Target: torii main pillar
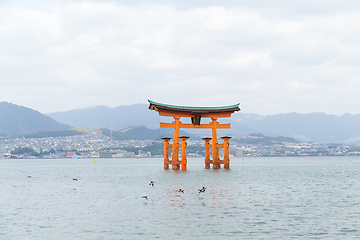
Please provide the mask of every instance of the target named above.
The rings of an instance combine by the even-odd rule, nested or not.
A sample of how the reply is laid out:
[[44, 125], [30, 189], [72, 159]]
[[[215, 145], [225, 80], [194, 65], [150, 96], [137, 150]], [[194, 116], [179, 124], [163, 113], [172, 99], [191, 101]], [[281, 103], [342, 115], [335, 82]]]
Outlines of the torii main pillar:
[[[150, 104], [149, 109], [157, 111], [159, 115], [173, 117], [174, 121], [171, 123], [164, 123], [160, 122], [160, 128], [174, 128], [174, 136], [172, 144], [168, 143], [172, 138], [163, 138], [164, 142], [164, 169], [168, 169], [170, 164], [174, 170], [180, 169], [181, 164], [181, 169], [185, 170], [187, 161], [186, 158], [186, 141], [189, 137], [181, 137], [181, 145], [179, 142], [179, 128], [195, 128], [212, 129], [212, 138], [205, 138], [205, 168], [210, 168], [210, 164], [212, 164], [214, 169], [220, 168], [222, 163], [224, 164], [224, 168], [229, 169], [229, 142], [230, 137], [223, 137], [224, 143], [220, 145], [217, 140], [217, 129], [230, 129], [230, 124], [219, 124], [217, 121], [218, 118], [231, 117], [231, 114], [240, 110], [239, 104], [221, 107], [188, 107], [163, 104], [147, 100]], [[181, 117], [190, 117], [192, 124], [182, 123], [180, 120]], [[208, 124], [200, 124], [201, 118], [210, 118], [211, 122]], [[224, 148], [224, 158], [222, 161], [219, 156], [219, 148]], [[182, 148], [182, 158], [179, 162], [179, 148]], [[171, 162], [168, 156], [170, 147], [172, 150]], [[212, 160], [210, 160], [210, 147], [212, 150]]]

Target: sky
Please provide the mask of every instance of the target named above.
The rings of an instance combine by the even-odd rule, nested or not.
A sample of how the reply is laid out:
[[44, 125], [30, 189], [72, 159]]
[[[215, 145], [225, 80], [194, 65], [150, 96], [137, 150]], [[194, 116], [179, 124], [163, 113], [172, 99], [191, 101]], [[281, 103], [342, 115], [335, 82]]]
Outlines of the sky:
[[190, 106], [224, 106], [240, 103], [241, 112], [268, 115], [293, 112], [303, 113], [322, 112], [328, 114], [341, 115], [345, 113], [360, 114], [360, 2], [356, 0], [256, 0], [252, 1], [236, 0], [209, 0], [189, 1], [160, 0], [92, 1], [41, 0], [15, 1], [0, 0], [0, 100], [27, 107], [46, 113], [64, 111], [98, 105], [113, 107], [141, 103], [147, 104], [148, 99], [163, 103]]

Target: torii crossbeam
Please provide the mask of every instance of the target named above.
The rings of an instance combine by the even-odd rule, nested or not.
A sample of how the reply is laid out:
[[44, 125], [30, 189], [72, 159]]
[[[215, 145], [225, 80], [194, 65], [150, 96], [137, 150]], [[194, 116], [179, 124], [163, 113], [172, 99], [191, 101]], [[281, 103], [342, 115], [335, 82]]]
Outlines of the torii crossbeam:
[[[205, 168], [210, 168], [210, 164], [213, 164], [213, 168], [216, 169], [220, 168], [220, 164], [224, 164], [224, 168], [229, 169], [229, 142], [230, 137], [222, 137], [224, 144], [218, 144], [217, 137], [217, 129], [230, 129], [230, 124], [221, 124], [217, 122], [218, 118], [232, 117], [230, 115], [236, 111], [240, 111], [239, 104], [220, 107], [194, 107], [178, 106], [159, 103], [149, 100], [150, 105], [148, 109], [157, 111], [160, 116], [166, 116], [173, 117], [174, 121], [171, 123], [164, 123], [160, 122], [160, 128], [174, 128], [174, 136], [172, 145], [169, 142], [171, 138], [163, 138], [164, 142], [164, 169], [169, 169], [169, 164], [171, 164], [173, 169], [180, 169], [180, 163], [181, 165], [181, 169], [186, 170], [187, 161], [186, 158], [186, 141], [189, 137], [180, 137], [181, 141], [179, 145], [179, 128], [185, 128], [212, 129], [212, 138], [204, 138], [205, 144]], [[182, 123], [180, 120], [181, 117], [190, 117], [192, 123]], [[202, 118], [211, 118], [212, 121], [208, 124], [200, 124]], [[224, 159], [220, 161], [219, 152], [219, 148], [224, 148]], [[182, 148], [182, 156], [181, 163], [179, 160], [179, 148]], [[171, 162], [169, 159], [169, 148], [172, 148], [172, 157]], [[212, 160], [210, 160], [210, 147], [212, 150]]]

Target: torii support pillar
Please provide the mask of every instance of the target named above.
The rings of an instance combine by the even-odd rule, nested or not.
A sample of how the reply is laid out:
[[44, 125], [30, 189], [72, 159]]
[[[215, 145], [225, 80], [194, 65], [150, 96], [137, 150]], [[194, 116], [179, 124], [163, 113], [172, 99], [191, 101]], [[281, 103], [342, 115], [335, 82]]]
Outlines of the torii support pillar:
[[[174, 144], [174, 141], [173, 144], [169, 144], [170, 138], [165, 137], [161, 139], [164, 141], [164, 168], [165, 170], [169, 169], [169, 164], [173, 165], [172, 166], [172, 169], [176, 169], [174, 170], [180, 169], [179, 164], [178, 158], [175, 159], [175, 162], [172, 157], [172, 161], [169, 161], [169, 148], [175, 149], [173, 148]], [[187, 168], [187, 154], [186, 147], [187, 149], [187, 144], [186, 140], [190, 137], [183, 136], [179, 138], [181, 139], [181, 144], [178, 144], [182, 150], [181, 168], [182, 170], [186, 170]]]
[[230, 160], [229, 157], [229, 139], [230, 141], [231, 137], [224, 136], [226, 137], [222, 137], [223, 141], [224, 141], [223, 145], [224, 149], [224, 169], [229, 169]]
[[165, 138], [167, 137], [161, 139], [164, 141], [164, 169], [169, 169], [169, 148], [171, 148], [171, 144], [170, 146], [169, 141], [172, 139], [170, 138]]
[[211, 147], [209, 141], [210, 143], [211, 138], [202, 138], [205, 142], [204, 146], [205, 148], [205, 168], [208, 169], [210, 168], [210, 149]]
[[180, 164], [178, 159], [179, 151], [179, 135], [180, 121], [180, 117], [175, 116], [174, 119], [175, 121], [173, 122], [175, 127], [174, 128], [174, 136], [172, 146], [172, 162], [171, 160], [172, 169], [176, 170], [180, 169]]
[[213, 169], [219, 169], [220, 167], [220, 163], [218, 147], [217, 136], [217, 127], [218, 121], [217, 123], [217, 118], [211, 118], [212, 120], [211, 124], [212, 126], [212, 153], [213, 165]]
[[181, 142], [182, 155], [181, 164], [181, 168], [182, 170], [186, 170], [187, 168], [187, 150], [186, 152], [187, 145], [186, 141], [189, 137], [182, 136], [181, 138], [180, 136]]
[[[230, 160], [229, 157], [229, 141], [231, 138], [231, 137], [226, 136], [220, 138], [223, 139], [224, 143], [222, 144], [217, 144], [217, 150], [219, 154], [218, 148], [224, 148], [224, 158], [222, 161], [219, 157], [218, 160], [219, 166], [218, 168], [220, 168], [221, 164], [224, 164], [224, 169], [229, 169]], [[211, 138], [202, 138], [205, 142], [205, 168], [208, 169], [210, 168], [210, 164], [213, 164], [213, 168], [216, 169], [218, 169], [215, 167], [214, 166], [214, 161], [212, 160], [210, 160], [210, 149], [212, 148], [213, 144], [209, 142], [213, 139]]]

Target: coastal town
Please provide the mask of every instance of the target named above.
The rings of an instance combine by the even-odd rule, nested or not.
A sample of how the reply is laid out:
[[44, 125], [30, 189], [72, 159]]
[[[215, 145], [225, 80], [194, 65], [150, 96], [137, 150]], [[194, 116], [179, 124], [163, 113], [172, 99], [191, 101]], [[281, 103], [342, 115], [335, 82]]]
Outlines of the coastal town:
[[[71, 158], [75, 159], [82, 158], [138, 158], [163, 157], [162, 140], [157, 141], [151, 140], [115, 140], [108, 136], [96, 133], [90, 133], [81, 135], [62, 137], [24, 138], [5, 139], [0, 141], [0, 158]], [[294, 156], [349, 156], [360, 155], [360, 147], [340, 144], [309, 143], [291, 142], [280, 142], [269, 144], [248, 144], [240, 142], [241, 137], [234, 137], [230, 142], [230, 157], [271, 157]], [[187, 149], [187, 157], [203, 157], [205, 153], [203, 149], [204, 141], [200, 140], [193, 140], [189, 139]], [[223, 153], [220, 149], [220, 157]]]

